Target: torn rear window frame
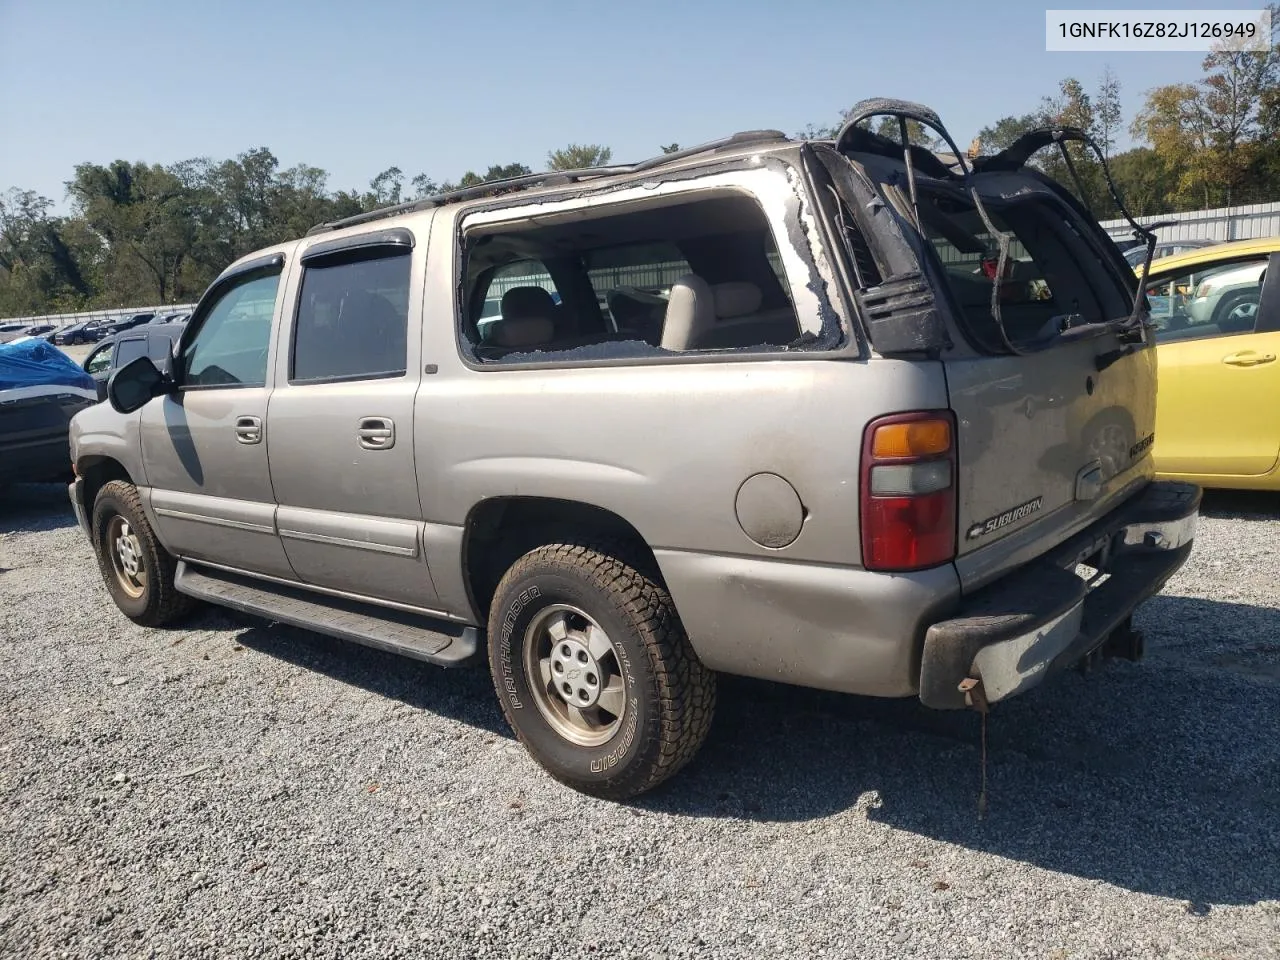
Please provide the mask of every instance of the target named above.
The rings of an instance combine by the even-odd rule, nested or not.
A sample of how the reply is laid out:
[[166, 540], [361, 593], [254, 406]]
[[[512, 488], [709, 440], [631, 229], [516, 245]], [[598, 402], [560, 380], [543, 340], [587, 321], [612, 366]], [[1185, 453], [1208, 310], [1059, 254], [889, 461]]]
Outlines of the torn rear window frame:
[[[955, 333], [947, 353], [962, 347], [978, 356], [1012, 356], [1006, 351], [993, 349], [981, 332], [975, 332], [948, 282], [945, 265], [927, 235], [916, 232], [910, 213], [912, 206], [902, 181], [905, 177], [899, 158], [875, 154], [853, 154], [847, 158], [864, 171], [863, 175], [883, 198], [892, 215], [900, 237], [917, 258], [921, 274], [928, 278], [934, 291], [934, 304], [946, 316], [947, 327]], [[997, 176], [1025, 179], [1025, 186], [1016, 192], [1056, 206], [1063, 220], [1072, 223], [1079, 240], [1092, 247], [1091, 241], [1098, 243], [1100, 229], [1078, 202], [1055, 181], [1031, 169], [1025, 168], [1015, 171], [977, 172], [975, 185], [989, 209], [1000, 211], [1019, 200], [1006, 192], [995, 194], [981, 186]], [[949, 194], [968, 202], [967, 186], [961, 178], [943, 179], [916, 171], [921, 193]], [[1105, 249], [1093, 251], [1099, 255], [1099, 267], [1118, 292], [1131, 303], [1133, 294], [1116, 274], [1113, 261]], [[1044, 343], [1022, 342], [1019, 351], [1035, 353], [1078, 338], [1066, 333]], [[1096, 322], [1101, 326], [1117, 318], [1105, 318]], [[875, 241], [868, 237], [874, 251]], [[1100, 328], [1095, 335], [1105, 335]]]
[[[837, 293], [839, 281], [832, 263], [821, 269], [814, 255], [813, 245], [823, 249], [823, 259], [830, 259], [815, 223], [813, 239], [804, 243], [802, 216], [816, 221], [823, 215], [812, 197], [802, 165], [773, 155], [752, 154], [670, 171], [651, 171], [601, 186], [589, 181], [550, 193], [505, 195], [468, 204], [454, 212], [453, 236], [454, 339], [458, 357], [466, 368], [477, 371], [541, 370], [586, 367], [610, 367], [787, 360], [865, 359], [868, 355], [857, 317], [849, 312]], [[548, 213], [562, 212], [572, 200], [599, 199], [607, 203], [612, 194], [635, 193], [634, 199], [643, 199], [642, 191], [745, 172], [754, 174], [766, 170], [783, 177], [790, 189], [783, 217], [785, 240], [806, 268], [807, 281], [797, 282], [783, 260], [788, 282], [787, 294], [799, 318], [794, 291], [802, 288], [816, 299], [824, 330], [829, 318], [838, 327], [842, 342], [828, 349], [784, 348], [772, 345], [681, 352], [666, 352], [643, 341], [613, 341], [620, 346], [643, 344], [643, 354], [600, 358], [576, 357], [572, 354], [599, 345], [580, 346], [561, 351], [535, 351], [549, 355], [548, 359], [509, 362], [506, 357], [496, 361], [478, 360], [473, 353], [464, 324], [466, 313], [466, 221], [478, 213], [515, 213], [527, 207], [552, 206]], [[709, 183], [671, 192], [685, 194], [739, 192], [757, 204], [781, 254], [777, 225], [758, 192], [743, 182]], [[494, 218], [487, 226], [520, 219], [515, 216]]]

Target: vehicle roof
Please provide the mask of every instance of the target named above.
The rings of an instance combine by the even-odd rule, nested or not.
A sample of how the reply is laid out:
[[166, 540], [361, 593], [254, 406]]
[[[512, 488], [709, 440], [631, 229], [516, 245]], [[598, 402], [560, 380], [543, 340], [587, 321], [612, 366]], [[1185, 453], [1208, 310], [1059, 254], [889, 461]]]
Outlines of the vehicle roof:
[[[396, 220], [407, 215], [440, 207], [490, 202], [497, 196], [518, 192], [521, 199], [560, 195], [573, 191], [604, 189], [651, 178], [654, 170], [667, 174], [753, 156], [797, 154], [803, 144], [776, 130], [756, 130], [742, 132], [697, 146], [630, 164], [562, 171], [546, 171], [508, 179], [485, 182], [477, 185], [376, 210], [313, 227], [306, 236], [324, 235], [350, 227]], [[255, 251], [254, 258], [269, 251]]]
[[[1193, 266], [1213, 261], [1257, 254], [1280, 252], [1280, 236], [1269, 237], [1211, 244], [1190, 249], [1165, 257], [1153, 260], [1150, 270], [1152, 274], [1186, 266]], [[1140, 272], [1142, 264], [1138, 264], [1136, 272]]]

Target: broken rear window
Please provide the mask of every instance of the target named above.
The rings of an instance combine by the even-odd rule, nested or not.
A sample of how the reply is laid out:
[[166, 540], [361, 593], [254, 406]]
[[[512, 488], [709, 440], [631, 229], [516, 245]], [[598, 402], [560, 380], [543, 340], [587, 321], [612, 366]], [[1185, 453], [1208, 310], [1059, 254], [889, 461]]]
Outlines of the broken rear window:
[[1042, 195], [1029, 195], [1010, 200], [982, 198], [995, 228], [1012, 236], [1002, 274], [999, 278], [999, 247], [969, 198], [959, 191], [925, 190], [919, 199], [922, 228], [938, 256], [951, 294], [970, 337], [982, 348], [1000, 353], [1002, 346], [992, 309], [993, 286], [998, 292], [1001, 322], [1010, 341], [1020, 346], [1050, 339], [1070, 327], [1125, 318], [1129, 308], [1095, 254], [1074, 228], [1058, 203]]

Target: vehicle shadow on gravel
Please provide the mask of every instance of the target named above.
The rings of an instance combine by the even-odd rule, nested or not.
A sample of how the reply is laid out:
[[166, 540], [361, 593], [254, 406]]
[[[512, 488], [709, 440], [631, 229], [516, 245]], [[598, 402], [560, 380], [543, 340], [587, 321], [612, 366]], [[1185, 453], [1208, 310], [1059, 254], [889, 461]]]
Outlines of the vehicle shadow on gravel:
[[218, 610], [214, 615], [228, 617], [249, 627], [236, 636], [236, 641], [245, 647], [381, 696], [397, 700], [411, 707], [446, 717], [515, 740], [501, 713], [488, 671], [482, 667], [443, 668], [283, 624], [267, 624], [257, 618]]
[[0, 489], [0, 534], [46, 531], [74, 526], [76, 522], [65, 484], [14, 484]]
[[[1255, 649], [1255, 667], [1280, 655], [1280, 611], [1186, 598], [1158, 597], [1150, 602], [1168, 623], [1241, 624], [1241, 635], [1195, 663], [1177, 650], [1160, 650], [1161, 636], [1148, 636], [1156, 648], [1146, 664], [1110, 663], [1086, 678], [1072, 672], [993, 711], [988, 728], [988, 812], [979, 821], [980, 721], [976, 714], [931, 712], [914, 701], [876, 701], [740, 680], [723, 681], [717, 719], [708, 743], [689, 769], [635, 805], [672, 814], [765, 821], [804, 821], [861, 809], [867, 818], [926, 838], [1141, 892], [1183, 900], [1189, 912], [1280, 898], [1280, 872], [1275, 869], [1280, 832], [1280, 766], [1273, 733], [1280, 728], [1280, 684], [1226, 663], [1229, 657]], [[905, 855], [928, 857], [928, 846]]]
[[1214, 518], [1257, 520], [1280, 519], [1280, 493], [1261, 491], [1205, 490], [1203, 496], [1201, 511], [1203, 516]]

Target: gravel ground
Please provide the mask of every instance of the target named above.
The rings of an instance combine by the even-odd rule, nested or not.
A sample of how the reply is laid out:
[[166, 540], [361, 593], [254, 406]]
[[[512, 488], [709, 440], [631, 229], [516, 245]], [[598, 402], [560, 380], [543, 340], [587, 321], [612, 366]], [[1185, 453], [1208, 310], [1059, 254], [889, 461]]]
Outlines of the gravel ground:
[[990, 813], [977, 821], [977, 717], [931, 714], [911, 702], [879, 703], [741, 681], [725, 682], [717, 722], [699, 759], [668, 786], [627, 806], [593, 801], [561, 787], [537, 770], [505, 729], [483, 669], [442, 671], [292, 629], [209, 610], [181, 630], [145, 631], [115, 612], [59, 488], [14, 487], [0, 507], [0, 950], [2, 957], [713, 957], [1166, 957], [1280, 957], [1280, 498], [1214, 497], [1189, 567], [1141, 613], [1150, 651], [1143, 664], [1111, 663], [1085, 678], [1074, 673], [1001, 708], [990, 718]]

